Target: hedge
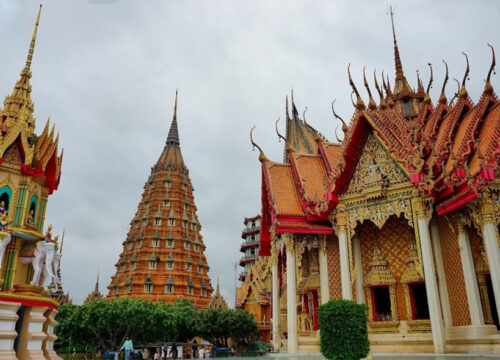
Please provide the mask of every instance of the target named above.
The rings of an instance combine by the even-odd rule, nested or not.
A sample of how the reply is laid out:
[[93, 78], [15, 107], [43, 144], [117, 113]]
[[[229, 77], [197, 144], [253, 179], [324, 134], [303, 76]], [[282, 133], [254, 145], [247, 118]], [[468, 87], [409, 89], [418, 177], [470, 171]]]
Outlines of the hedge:
[[320, 338], [321, 342], [320, 349], [324, 357], [330, 360], [358, 360], [367, 356], [369, 352], [369, 345], [367, 327], [367, 307], [363, 304], [357, 304], [352, 301], [344, 300], [334, 300], [322, 305], [318, 308], [319, 312], [319, 316]]

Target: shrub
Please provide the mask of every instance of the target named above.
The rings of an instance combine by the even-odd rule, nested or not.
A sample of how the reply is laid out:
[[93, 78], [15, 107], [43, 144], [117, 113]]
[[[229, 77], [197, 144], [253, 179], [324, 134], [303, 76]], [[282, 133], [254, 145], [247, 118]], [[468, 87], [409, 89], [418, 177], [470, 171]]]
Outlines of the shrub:
[[367, 307], [347, 300], [335, 300], [319, 306], [319, 322], [321, 342], [320, 349], [322, 353], [327, 359], [334, 360], [358, 360], [367, 356], [369, 351], [369, 345], [367, 329], [367, 317], [366, 315]]

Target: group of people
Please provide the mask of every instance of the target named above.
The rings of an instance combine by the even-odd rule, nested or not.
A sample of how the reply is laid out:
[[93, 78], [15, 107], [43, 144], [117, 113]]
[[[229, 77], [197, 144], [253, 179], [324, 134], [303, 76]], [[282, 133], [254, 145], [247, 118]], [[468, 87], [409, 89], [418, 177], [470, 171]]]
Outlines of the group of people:
[[[119, 351], [111, 353], [112, 352], [107, 352], [108, 356], [113, 356], [114, 360], [118, 360], [120, 352], [124, 350], [125, 360], [153, 360], [176, 359], [181, 355], [183, 358], [183, 354], [179, 354], [178, 346], [175, 343], [170, 346], [166, 345], [162, 348], [158, 347], [154, 350], [146, 349], [142, 352], [135, 350], [131, 339], [128, 336]], [[200, 346], [199, 350], [194, 347], [187, 351], [186, 358], [192, 359], [197, 358], [201, 359], [210, 358], [210, 351], [203, 346]]]

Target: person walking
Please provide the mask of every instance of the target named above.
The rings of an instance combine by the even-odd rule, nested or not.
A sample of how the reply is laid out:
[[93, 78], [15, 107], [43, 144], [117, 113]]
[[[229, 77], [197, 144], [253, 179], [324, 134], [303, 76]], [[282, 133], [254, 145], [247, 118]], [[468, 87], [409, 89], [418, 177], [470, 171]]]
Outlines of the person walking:
[[133, 345], [132, 340], [128, 337], [127, 336], [126, 340], [120, 349], [125, 351], [125, 360], [130, 360], [130, 355], [133, 350]]

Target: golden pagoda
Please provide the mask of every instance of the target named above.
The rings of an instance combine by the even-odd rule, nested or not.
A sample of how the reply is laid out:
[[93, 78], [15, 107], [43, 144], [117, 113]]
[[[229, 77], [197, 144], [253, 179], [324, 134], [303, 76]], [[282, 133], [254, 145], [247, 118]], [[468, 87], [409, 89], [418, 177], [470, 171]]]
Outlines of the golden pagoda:
[[216, 290], [212, 297], [210, 299], [208, 306], [210, 308], [222, 308], [226, 309], [227, 308], [227, 304], [224, 298], [221, 294], [220, 291], [219, 278], [217, 278], [217, 281]]
[[31, 67], [42, 6], [40, 6], [26, 62], [11, 94], [6, 97], [0, 110], [0, 259], [1, 266], [0, 293], [0, 317], [2, 325], [0, 329], [0, 359], [59, 359], [53, 349], [53, 343], [57, 338], [52, 331], [57, 324], [54, 319], [59, 305], [60, 285], [59, 267], [62, 254], [58, 242], [58, 237], [52, 237], [52, 226], [49, 225], [44, 235], [45, 213], [49, 195], [58, 188], [61, 172], [62, 153], [58, 155], [59, 136], [54, 136], [54, 127], [50, 128], [48, 120], [40, 136], [35, 133], [34, 103], [31, 98]]
[[150, 175], [144, 186], [144, 191], [136, 213], [131, 222], [131, 227], [123, 244], [123, 250], [116, 265], [117, 270], [110, 283], [108, 297], [137, 297], [158, 301], [162, 300], [168, 303], [175, 303], [176, 299], [183, 298], [190, 300], [199, 308], [206, 308], [213, 290], [208, 275], [209, 267], [204, 253], [205, 247], [200, 231], [201, 227], [197, 217], [191, 181], [181, 153], [177, 122], [177, 91], [176, 94], [173, 118], [164, 149], [157, 162], [152, 168]]

